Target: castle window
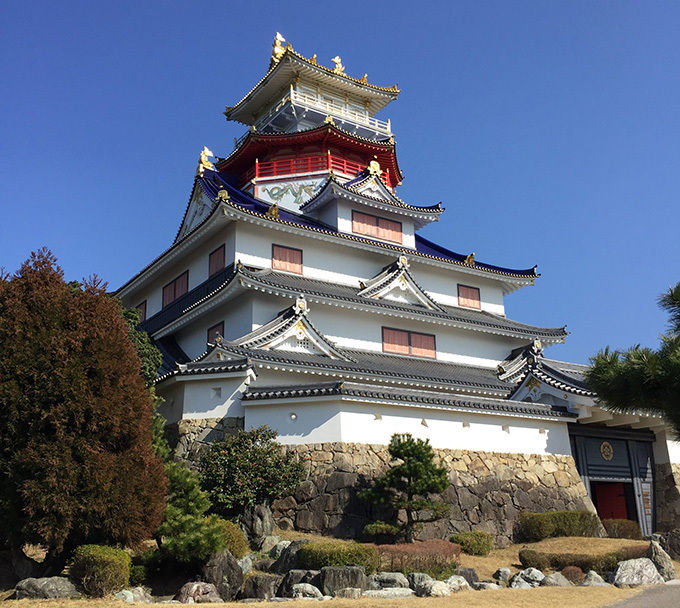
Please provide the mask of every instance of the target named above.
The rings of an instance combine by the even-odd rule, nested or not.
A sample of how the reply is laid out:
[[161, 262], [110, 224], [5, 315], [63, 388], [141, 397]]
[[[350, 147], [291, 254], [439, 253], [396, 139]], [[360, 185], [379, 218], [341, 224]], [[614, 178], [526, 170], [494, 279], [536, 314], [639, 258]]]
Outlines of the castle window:
[[165, 307], [180, 297], [188, 292], [188, 271], [186, 271], [180, 275], [163, 288], [162, 301], [162, 306]]
[[383, 327], [383, 352], [429, 358], [436, 358], [436, 348], [434, 335], [420, 333], [388, 328]]
[[276, 245], [272, 245], [272, 270], [280, 270], [297, 274], [302, 274], [302, 251], [303, 250]]
[[472, 308], [481, 309], [480, 292], [479, 288], [471, 287], [458, 284], [458, 300], [459, 306]]
[[143, 322], [146, 320], [147, 312], [147, 302], [145, 299], [144, 301], [137, 305], [136, 307], [141, 313], [139, 323]]
[[402, 226], [401, 222], [389, 220], [357, 211], [352, 211], [352, 231], [356, 234], [367, 235], [382, 240], [398, 243], [402, 244]]
[[223, 245], [210, 253], [209, 258], [209, 278], [216, 274], [225, 267], [225, 246]]
[[207, 331], [207, 342], [213, 344], [217, 335], [224, 336], [224, 322], [221, 322], [211, 327]]

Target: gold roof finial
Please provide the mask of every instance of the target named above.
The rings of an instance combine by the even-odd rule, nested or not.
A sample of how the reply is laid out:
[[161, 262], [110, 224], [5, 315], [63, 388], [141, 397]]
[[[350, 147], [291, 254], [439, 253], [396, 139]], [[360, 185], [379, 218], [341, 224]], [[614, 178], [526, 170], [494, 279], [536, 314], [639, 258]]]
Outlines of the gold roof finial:
[[473, 266], [475, 265], [475, 253], [473, 252], [467, 256], [464, 262], [465, 264]]
[[216, 199], [219, 202], [226, 202], [230, 200], [230, 197], [227, 191], [224, 187], [222, 184], [217, 194]]
[[330, 124], [335, 126], [335, 124], [333, 118], [329, 115], [328, 114], [324, 120], [325, 125], [326, 124]]
[[376, 156], [375, 155], [368, 165], [368, 171], [370, 175], [380, 176], [382, 172], [381, 168]]
[[314, 65], [318, 64], [317, 63], [317, 54], [315, 53], [309, 60], [310, 63]]
[[279, 208], [277, 203], [275, 203], [270, 206], [266, 213], [266, 216], [273, 218], [278, 218], [279, 216]]
[[363, 77], [360, 80], [361, 83], [367, 84], [367, 73], [365, 73]]
[[271, 59], [273, 63], [278, 63], [285, 51], [286, 50], [283, 44], [287, 40], [277, 31], [274, 42]]
[[208, 148], [204, 146], [199, 158], [199, 163], [196, 172], [196, 176], [202, 177], [204, 173], [205, 169], [214, 169], [213, 163], [208, 160], [208, 157], [214, 157], [214, 155]]
[[339, 74], [343, 74], [345, 69], [346, 68], [342, 65], [340, 56], [336, 56], [331, 60], [334, 64], [335, 62], [335, 67], [332, 72]]

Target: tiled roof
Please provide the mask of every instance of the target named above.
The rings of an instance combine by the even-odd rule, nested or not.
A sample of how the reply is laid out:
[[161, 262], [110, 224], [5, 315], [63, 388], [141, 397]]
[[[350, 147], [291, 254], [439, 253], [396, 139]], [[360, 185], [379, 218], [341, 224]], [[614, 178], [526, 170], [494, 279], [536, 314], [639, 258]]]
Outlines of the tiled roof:
[[177, 364], [174, 369], [160, 376], [156, 380], [157, 384], [171, 377], [214, 374], [240, 372], [245, 371], [254, 367], [251, 361], [245, 358], [227, 361], [216, 361], [204, 362], [200, 360], [191, 361], [185, 364]]
[[562, 417], [573, 418], [578, 416], [562, 407], [543, 404], [477, 397], [453, 396], [435, 392], [349, 382], [340, 381], [305, 384], [261, 387], [257, 386], [250, 386], [242, 396], [244, 401], [251, 401], [273, 399], [301, 399], [322, 396], [344, 395], [362, 398], [406, 402], [410, 405], [430, 408], [484, 410], [498, 413], [519, 414], [547, 417]]

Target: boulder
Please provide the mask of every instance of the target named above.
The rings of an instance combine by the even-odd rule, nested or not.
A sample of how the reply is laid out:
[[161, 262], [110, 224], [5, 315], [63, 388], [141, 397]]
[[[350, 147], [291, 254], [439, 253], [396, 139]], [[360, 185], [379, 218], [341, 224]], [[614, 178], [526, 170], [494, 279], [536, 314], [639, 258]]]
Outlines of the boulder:
[[318, 599], [322, 599], [323, 595], [320, 590], [316, 587], [310, 584], [306, 583], [297, 583], [292, 586], [292, 593], [291, 597], [295, 599], [306, 598]]
[[677, 579], [677, 574], [670, 556], [661, 546], [657, 541], [651, 541], [649, 550], [647, 556], [653, 563], [661, 576], [666, 581]]
[[664, 584], [664, 580], [657, 570], [653, 562], [648, 558], [638, 558], [619, 562], [611, 577], [611, 582], [618, 587], [634, 587], [643, 585]]
[[414, 572], [416, 573], [409, 573], [407, 578], [411, 589], [416, 590], [417, 586], [427, 581], [431, 581], [433, 580], [428, 574], [422, 573]]
[[610, 584], [604, 581], [604, 580], [596, 571], [590, 570], [586, 574], [581, 586], [588, 586], [607, 587], [611, 586]]
[[540, 583], [540, 586], [563, 587], [568, 587], [573, 586], [573, 583], [570, 581], [563, 575], [559, 572], [555, 572], [548, 575], [546, 575]]
[[479, 581], [479, 578], [476, 572], [473, 568], [459, 568], [456, 570], [456, 574], [463, 577], [467, 581], [470, 586], [474, 583]]
[[269, 572], [271, 568], [276, 561], [277, 560], [270, 558], [262, 559], [252, 562], [252, 569], [257, 570], [261, 572]]
[[274, 535], [270, 535], [264, 537], [261, 542], [259, 547], [259, 551], [263, 553], [269, 553], [281, 540], [280, 536]]
[[303, 545], [312, 541], [304, 539], [299, 539], [291, 542], [281, 553], [278, 559], [270, 566], [269, 571], [276, 573], [283, 574], [292, 569], [298, 568], [299, 564], [298, 555], [297, 555], [302, 545]]
[[358, 588], [363, 591], [368, 589], [369, 583], [362, 566], [326, 566], [321, 569], [320, 578], [320, 589], [324, 595], [335, 595], [335, 591], [339, 589], [349, 588]]
[[413, 597], [414, 591], [409, 588], [398, 587], [396, 588], [388, 588], [376, 590], [368, 590], [363, 592], [361, 596], [373, 598], [390, 599]]
[[320, 571], [314, 570], [293, 569], [287, 572], [284, 576], [280, 586], [277, 592], [277, 595], [283, 597], [292, 597], [292, 590], [294, 584], [305, 583], [313, 585], [318, 588], [320, 583]]
[[239, 519], [239, 523], [247, 537], [256, 547], [260, 545], [263, 539], [268, 536], [272, 535], [274, 527], [274, 520], [269, 506], [260, 504], [246, 507], [244, 512]]
[[464, 577], [458, 575], [454, 575], [443, 581], [448, 585], [452, 592], [457, 592], [470, 589], [470, 586]]
[[498, 590], [503, 588], [498, 584], [486, 581], [481, 582], [477, 581], [472, 584], [472, 588], [475, 590]]
[[269, 556], [275, 560], [279, 558], [284, 549], [290, 545], [291, 541], [286, 540], [282, 540], [275, 545], [269, 552]]
[[126, 589], [120, 591], [114, 595], [114, 599], [121, 600], [130, 603], [136, 602], [143, 603], [154, 603], [154, 599], [148, 591], [148, 590], [143, 587], [134, 587], [136, 588]]
[[517, 574], [510, 579], [508, 587], [512, 588], [532, 588], [540, 585], [545, 576], [541, 571], [535, 568], [528, 568], [518, 572]]
[[235, 597], [243, 583], [244, 578], [242, 569], [238, 562], [228, 550], [224, 550], [210, 558], [208, 562], [203, 566], [201, 574], [202, 580], [215, 586], [220, 596], [225, 601], [230, 601]]
[[660, 539], [659, 541], [661, 546], [669, 555], [674, 560], [680, 560], [680, 528], [660, 534]]
[[513, 589], [530, 589], [535, 587], [524, 580], [524, 579], [517, 575], [514, 575], [510, 580], [508, 584], [508, 588]]
[[60, 599], [79, 598], [80, 594], [68, 578], [55, 576], [56, 577], [30, 578], [24, 579], [18, 582], [16, 586], [16, 599], [51, 599], [55, 598]]
[[362, 591], [360, 588], [342, 588], [344, 589], [339, 589], [335, 591], [335, 597], [340, 598], [357, 599], [361, 597]]
[[269, 600], [277, 595], [277, 592], [283, 577], [269, 574], [257, 574], [247, 578], [242, 588], [237, 595], [237, 599], [256, 598], [262, 600]]
[[368, 577], [370, 588], [376, 589], [393, 588], [397, 587], [410, 588], [409, 582], [405, 575], [400, 572], [379, 572]]
[[450, 596], [453, 592], [451, 588], [443, 581], [438, 581], [431, 579], [421, 581], [415, 588], [415, 594], [419, 597], [443, 597]]
[[254, 554], [249, 554], [236, 561], [241, 569], [244, 575], [251, 571], [253, 567], [253, 558], [252, 560]]
[[187, 582], [178, 592], [173, 599], [180, 603], [222, 603], [223, 599], [221, 598], [215, 585], [207, 582]]
[[502, 585], [506, 585], [510, 579], [512, 574], [510, 568], [500, 568], [491, 576], [496, 580]]

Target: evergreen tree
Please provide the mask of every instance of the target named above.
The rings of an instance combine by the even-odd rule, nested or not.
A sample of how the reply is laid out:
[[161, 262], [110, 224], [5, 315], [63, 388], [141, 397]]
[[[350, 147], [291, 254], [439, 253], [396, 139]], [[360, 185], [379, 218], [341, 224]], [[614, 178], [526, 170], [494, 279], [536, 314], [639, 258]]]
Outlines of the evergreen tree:
[[391, 467], [385, 475], [375, 481], [375, 486], [360, 493], [361, 499], [383, 504], [389, 502], [397, 511], [404, 510], [406, 518], [403, 528], [406, 542], [413, 543], [413, 532], [417, 524], [435, 521], [445, 516], [449, 509], [449, 505], [442, 501], [427, 497], [432, 494], [440, 494], [445, 491], [449, 484], [448, 474], [445, 468], [434, 465], [434, 454], [428, 440], [415, 439], [409, 434], [393, 434], [388, 448], [392, 461]]
[[636, 346], [624, 352], [610, 350], [608, 346], [591, 359], [591, 366], [586, 375], [586, 380], [590, 388], [596, 392], [606, 408], [619, 413], [646, 412], [663, 416], [673, 430], [676, 438], [680, 440], [680, 282], [659, 297], [658, 304], [670, 314], [670, 325], [668, 333], [661, 336], [661, 344], [658, 350]]
[[[152, 402], [141, 372], [141, 365], [119, 302], [106, 295], [105, 286], [95, 278], [82, 285], [66, 283], [54, 257], [46, 249], [32, 255], [14, 276], [0, 276], [0, 537], [14, 551], [15, 567], [39, 576], [59, 573], [77, 545], [91, 542], [133, 546], [150, 537], [160, 522], [165, 506], [166, 480], [162, 462], [154, 455], [151, 445]], [[48, 554], [42, 563], [32, 562], [21, 553], [26, 542], [45, 546]]]

